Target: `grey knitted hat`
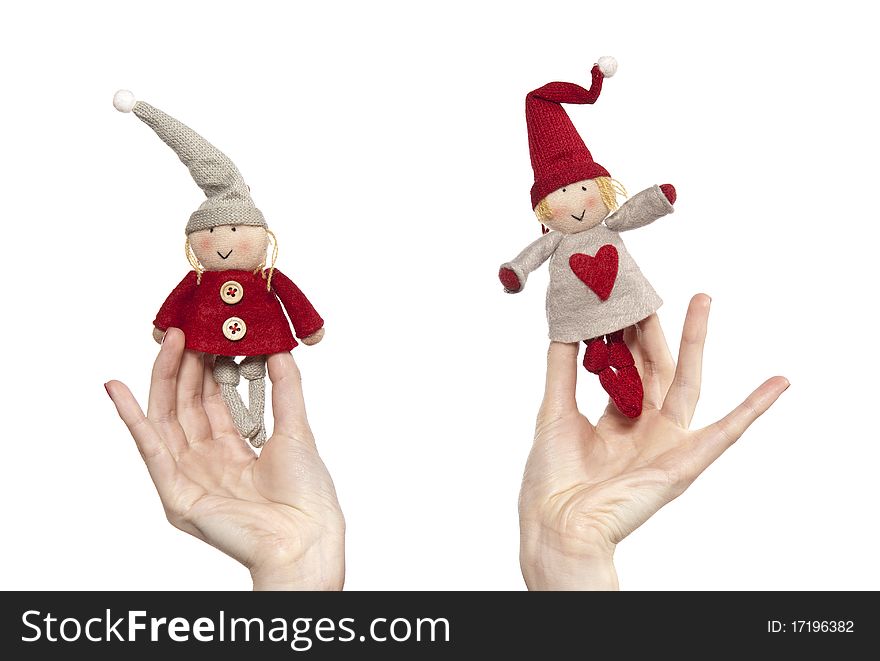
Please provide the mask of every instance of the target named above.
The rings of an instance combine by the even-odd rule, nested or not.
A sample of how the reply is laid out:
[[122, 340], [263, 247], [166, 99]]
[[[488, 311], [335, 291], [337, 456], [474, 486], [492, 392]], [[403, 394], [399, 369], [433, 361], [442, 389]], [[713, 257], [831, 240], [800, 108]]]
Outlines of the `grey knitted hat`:
[[268, 227], [263, 215], [254, 205], [247, 186], [235, 165], [228, 157], [197, 133], [179, 121], [145, 102], [136, 100], [131, 91], [121, 90], [114, 95], [113, 104], [118, 111], [126, 113], [131, 112], [152, 129], [174, 151], [189, 170], [192, 177], [208, 197], [190, 217], [185, 230], [187, 235], [197, 231], [219, 226], [232, 225], [244, 225]]

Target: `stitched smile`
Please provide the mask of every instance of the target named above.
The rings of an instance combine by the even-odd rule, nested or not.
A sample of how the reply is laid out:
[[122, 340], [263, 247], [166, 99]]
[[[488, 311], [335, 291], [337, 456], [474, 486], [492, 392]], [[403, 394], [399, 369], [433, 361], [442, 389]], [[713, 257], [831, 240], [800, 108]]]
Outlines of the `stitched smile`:
[[218, 256], [220, 256], [223, 260], [227, 259], [233, 250], [234, 249], [230, 249], [230, 250], [225, 256], [218, 251], [217, 252]]
[[585, 210], [586, 212], [585, 208], [580, 216], [581, 217], [576, 216], [573, 214], [571, 214], [571, 217], [579, 221], [580, 222], [582, 221], [585, 215]]

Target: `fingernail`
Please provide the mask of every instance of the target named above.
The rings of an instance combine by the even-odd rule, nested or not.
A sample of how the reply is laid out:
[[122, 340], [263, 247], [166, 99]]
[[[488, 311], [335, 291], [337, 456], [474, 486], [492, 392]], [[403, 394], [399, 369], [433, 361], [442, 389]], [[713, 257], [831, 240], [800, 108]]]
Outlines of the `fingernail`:
[[[105, 392], [106, 391], [108, 396], [111, 396], [109, 390], [108, 383], [104, 383]], [[112, 397], [111, 398], [112, 400]]]

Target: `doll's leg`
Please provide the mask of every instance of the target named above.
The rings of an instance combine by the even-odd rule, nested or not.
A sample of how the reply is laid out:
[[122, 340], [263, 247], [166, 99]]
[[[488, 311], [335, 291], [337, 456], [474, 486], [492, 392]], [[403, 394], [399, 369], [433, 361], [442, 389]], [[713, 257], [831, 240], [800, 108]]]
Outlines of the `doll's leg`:
[[248, 409], [255, 426], [250, 435], [250, 442], [255, 447], [260, 447], [266, 442], [266, 434], [264, 422], [265, 392], [266, 356], [250, 356], [243, 359], [240, 365], [241, 376], [248, 380], [249, 388], [249, 396]]
[[608, 394], [614, 404], [621, 413], [630, 418], [636, 418], [641, 414], [643, 397], [642, 382], [631, 353], [623, 340], [623, 330], [608, 335], [585, 340], [586, 348], [583, 365], [589, 372], [597, 374], [603, 388]]
[[233, 357], [223, 356], [216, 356], [213, 375], [220, 388], [221, 394], [232, 416], [234, 424], [241, 435], [245, 438], [249, 438], [254, 431], [255, 424], [243, 402], [237, 388], [239, 381], [239, 366], [235, 362]]
[[585, 340], [586, 348], [583, 363], [584, 366], [590, 373], [599, 374], [610, 366], [609, 350], [601, 336], [589, 340]]
[[620, 330], [605, 336], [608, 348], [609, 364], [616, 369], [621, 369], [625, 367], [634, 366], [635, 362], [631, 352], [623, 339], [624, 330]]
[[[643, 399], [643, 385], [632, 355], [623, 338], [623, 329], [606, 335], [610, 365], [616, 373], [615, 384], [615, 394], [611, 396], [618, 409], [627, 417], [636, 418], [641, 414]], [[600, 383], [603, 377], [600, 373]]]

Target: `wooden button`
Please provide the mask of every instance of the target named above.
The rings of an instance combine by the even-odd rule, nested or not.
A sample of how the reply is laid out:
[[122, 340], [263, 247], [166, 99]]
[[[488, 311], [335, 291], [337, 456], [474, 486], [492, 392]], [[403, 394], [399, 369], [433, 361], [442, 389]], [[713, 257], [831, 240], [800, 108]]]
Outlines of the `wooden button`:
[[239, 303], [243, 297], [243, 288], [239, 282], [232, 280], [223, 283], [220, 289], [220, 297], [223, 302], [231, 305]]
[[237, 341], [242, 339], [245, 335], [247, 331], [247, 327], [245, 323], [241, 318], [235, 317], [230, 317], [224, 322], [222, 331], [226, 338], [232, 341]]

